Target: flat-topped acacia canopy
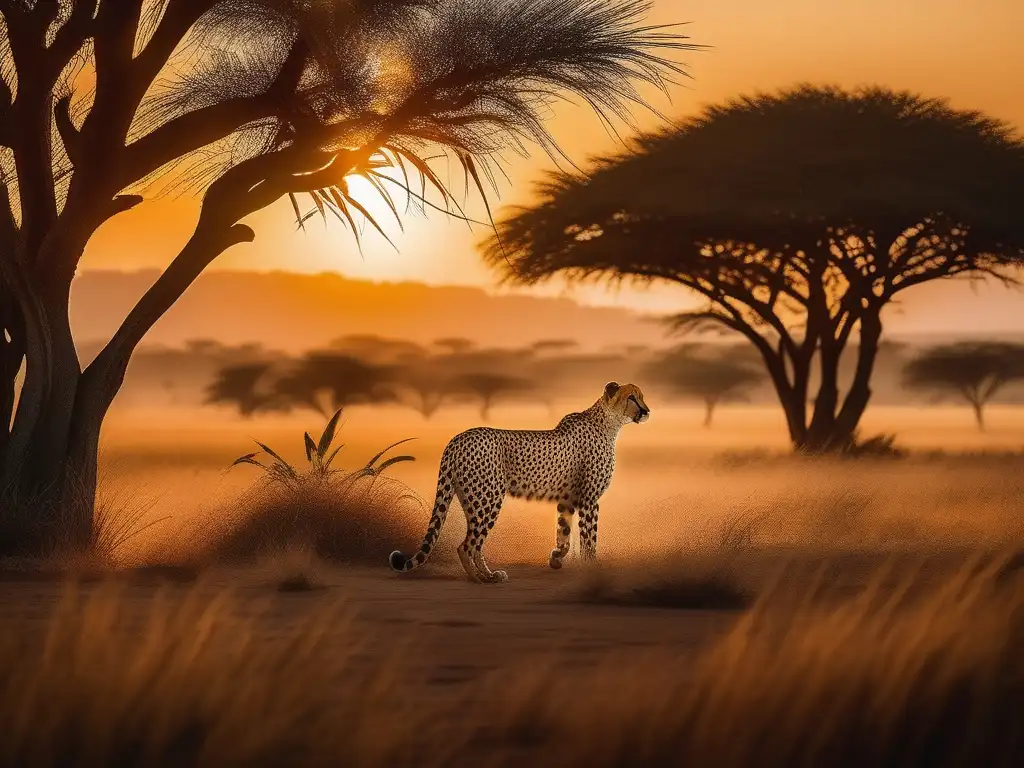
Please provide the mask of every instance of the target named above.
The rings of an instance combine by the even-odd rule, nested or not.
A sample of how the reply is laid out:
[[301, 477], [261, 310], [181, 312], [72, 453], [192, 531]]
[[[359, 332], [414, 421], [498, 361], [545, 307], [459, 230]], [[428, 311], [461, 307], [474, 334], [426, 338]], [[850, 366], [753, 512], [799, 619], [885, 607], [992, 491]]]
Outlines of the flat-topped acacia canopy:
[[[929, 280], [961, 274], [1009, 279], [1006, 269], [1024, 256], [1024, 143], [1012, 127], [979, 113], [953, 109], [945, 101], [874, 87], [854, 91], [805, 85], [775, 94], [752, 96], [711, 108], [671, 129], [639, 138], [623, 155], [598, 159], [586, 175], [556, 174], [541, 185], [541, 202], [507, 217], [485, 249], [485, 258], [514, 282], [531, 283], [559, 275], [569, 278], [668, 280], [688, 287], [708, 300], [706, 309], [677, 316], [679, 326], [716, 322], [743, 334], [760, 350], [783, 404], [795, 447], [819, 451], [849, 445], [870, 395], [870, 374], [881, 331], [880, 309], [900, 291]], [[859, 335], [858, 367], [843, 401], [839, 401], [838, 363], [854, 329]], [[822, 378], [810, 424], [806, 412], [808, 379], [817, 356]]]

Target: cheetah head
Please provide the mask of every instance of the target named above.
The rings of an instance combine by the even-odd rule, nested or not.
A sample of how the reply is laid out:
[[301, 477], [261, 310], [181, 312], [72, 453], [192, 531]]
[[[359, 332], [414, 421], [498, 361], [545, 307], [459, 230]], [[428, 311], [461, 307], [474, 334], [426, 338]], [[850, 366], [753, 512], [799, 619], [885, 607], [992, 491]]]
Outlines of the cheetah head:
[[640, 423], [649, 419], [650, 412], [640, 388], [632, 384], [625, 384], [621, 385], [616, 382], [609, 382], [605, 387], [603, 401], [606, 410], [624, 424], [629, 423]]

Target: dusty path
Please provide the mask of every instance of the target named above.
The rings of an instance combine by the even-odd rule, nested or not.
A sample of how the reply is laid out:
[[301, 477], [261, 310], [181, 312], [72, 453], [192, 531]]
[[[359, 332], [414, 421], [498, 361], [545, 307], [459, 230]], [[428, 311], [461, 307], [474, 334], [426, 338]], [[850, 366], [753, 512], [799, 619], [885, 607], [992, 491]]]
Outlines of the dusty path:
[[[612, 652], [669, 650], [677, 654], [695, 653], [731, 625], [737, 615], [733, 612], [591, 605], [568, 601], [566, 591], [571, 575], [541, 567], [510, 566], [510, 581], [500, 585], [474, 585], [453, 574], [438, 571], [409, 579], [380, 569], [339, 570], [325, 574], [326, 587], [308, 592], [280, 593], [251, 571], [227, 571], [205, 575], [194, 588], [215, 592], [230, 589], [240, 613], [252, 615], [264, 639], [287, 635], [306, 620], [336, 608], [352, 613], [361, 648], [357, 655], [365, 659], [395, 653], [425, 682], [454, 689], [479, 679], [482, 675], [535, 659], [539, 664], [555, 659], [560, 667], [585, 669]], [[61, 582], [7, 573], [0, 580], [0, 627], [42, 627], [61, 596]], [[194, 587], [148, 576], [129, 578], [127, 589], [141, 612], [161, 587], [181, 596]], [[350, 645], [353, 637], [347, 624], [338, 628], [338, 642]], [[82, 589], [96, 589], [96, 583], [85, 583]]]

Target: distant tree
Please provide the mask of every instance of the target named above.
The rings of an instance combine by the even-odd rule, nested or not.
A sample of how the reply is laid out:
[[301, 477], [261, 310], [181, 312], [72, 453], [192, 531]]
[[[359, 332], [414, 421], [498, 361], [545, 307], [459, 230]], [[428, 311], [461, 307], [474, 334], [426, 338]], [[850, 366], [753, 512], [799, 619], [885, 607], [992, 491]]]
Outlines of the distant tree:
[[491, 409], [497, 399], [514, 394], [536, 391], [536, 385], [528, 379], [518, 376], [503, 373], [484, 371], [472, 371], [456, 375], [452, 382], [453, 392], [469, 394], [480, 402], [480, 415], [485, 422], [489, 420]]
[[424, 352], [419, 354], [403, 356], [395, 367], [394, 378], [402, 399], [410, 405], [426, 419], [430, 419], [452, 394], [452, 372], [442, 357]]
[[537, 341], [530, 345], [530, 349], [534, 354], [543, 355], [550, 355], [565, 354], [571, 351], [579, 348], [579, 342], [572, 339], [543, 339]]
[[433, 346], [441, 349], [453, 355], [463, 355], [468, 353], [476, 348], [476, 343], [469, 339], [460, 337], [447, 337], [438, 339], [433, 342]]
[[194, 354], [203, 355], [214, 354], [221, 350], [223, 346], [219, 341], [212, 339], [201, 338], [197, 339], [189, 339], [185, 341], [185, 350]]
[[[632, 381], [637, 368], [636, 363], [621, 353], [605, 352], [601, 353], [574, 353], [538, 356], [531, 361], [527, 367], [529, 378], [538, 383], [538, 395], [552, 401], [556, 398], [571, 398], [578, 401], [581, 396], [586, 400], [593, 388], [594, 382], [621, 381]], [[522, 359], [516, 361], [515, 370], [523, 370]]]
[[[622, 0], [364, 0], [356, 2], [296, 2], [281, 0], [5, 0], [0, 3], [0, 133], [3, 162], [0, 211], [0, 413], [0, 489], [38, 510], [39, 536], [60, 535], [82, 549], [91, 543], [100, 429], [140, 341], [223, 251], [254, 240], [251, 215], [289, 198], [300, 224], [308, 218], [299, 201], [311, 199], [317, 215], [333, 214], [357, 236], [364, 223], [380, 228], [363, 204], [351, 196], [346, 177], [355, 173], [369, 180], [398, 215], [391, 192], [397, 185], [421, 209], [428, 184], [452, 213], [453, 195], [428, 162], [437, 152], [448, 153], [482, 195], [496, 157], [531, 140], [556, 152], [542, 117], [553, 98], [575, 95], [609, 118], [642, 101], [635, 86], [641, 81], [663, 86], [665, 74], [682, 70], [663, 54], [685, 46], [681, 37], [643, 23], [648, 4]], [[140, 193], [191, 190], [203, 199], [193, 234], [85, 369], [75, 347], [69, 316], [71, 284], [91, 238], [108, 220], [142, 202]], [[53, 541], [2, 541], [8, 550], [47, 549]], [[27, 371], [16, 398], [15, 381], [23, 365]]]
[[720, 403], [743, 398], [749, 390], [767, 379], [764, 371], [754, 367], [742, 352], [734, 348], [705, 348], [695, 345], [686, 344], [671, 350], [644, 365], [641, 370], [641, 375], [661, 384], [676, 394], [701, 400], [705, 407], [704, 427], [711, 427], [715, 409]]
[[[675, 328], [720, 327], [743, 335], [759, 353], [783, 407], [793, 447], [810, 453], [848, 448], [871, 397], [871, 378], [882, 334], [882, 310], [902, 292], [929, 281], [960, 275], [1008, 280], [1007, 268], [1024, 256], [1024, 224], [1018, 191], [1024, 188], [1024, 140], [1009, 126], [979, 113], [954, 110], [944, 101], [874, 87], [855, 91], [804, 86], [777, 94], [748, 97], [708, 109], [674, 129], [640, 138], [623, 156], [602, 159], [585, 177], [564, 173], [545, 182], [541, 201], [506, 218], [485, 248], [485, 258], [512, 281], [529, 285], [558, 275], [575, 282], [588, 277], [676, 282], [704, 299], [704, 306], [675, 317]], [[855, 348], [856, 366], [849, 386], [841, 393], [839, 371], [847, 347]], [[820, 373], [812, 411], [808, 413], [809, 381], [815, 368]]]
[[985, 430], [984, 407], [1007, 384], [1024, 379], [1024, 345], [1009, 343], [985, 342], [962, 342], [929, 348], [905, 365], [903, 383], [907, 388], [957, 396], [967, 401], [972, 407], [979, 430]]
[[242, 416], [248, 418], [261, 411], [278, 410], [283, 409], [275, 400], [272, 390], [266, 384], [268, 375], [273, 365], [269, 360], [224, 366], [207, 389], [206, 404], [228, 404], [234, 406]]
[[423, 354], [423, 348], [414, 342], [406, 340], [389, 338], [371, 334], [354, 334], [335, 339], [328, 345], [330, 349], [343, 352], [359, 359], [382, 362], [391, 362], [405, 357]]
[[348, 355], [327, 351], [314, 351], [307, 354], [291, 365], [287, 371], [275, 379], [272, 386], [272, 401], [286, 407], [305, 407], [327, 416], [330, 411], [356, 404], [377, 404], [398, 402], [395, 390], [394, 370], [392, 366], [377, 364]]

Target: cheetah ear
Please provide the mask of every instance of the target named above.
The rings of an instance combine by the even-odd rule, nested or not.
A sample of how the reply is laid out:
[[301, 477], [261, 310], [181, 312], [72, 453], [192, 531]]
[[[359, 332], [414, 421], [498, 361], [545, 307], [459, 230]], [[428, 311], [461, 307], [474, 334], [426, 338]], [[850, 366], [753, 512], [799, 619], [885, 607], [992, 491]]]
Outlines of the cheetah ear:
[[620, 389], [620, 385], [616, 382], [613, 381], [606, 384], [604, 392], [606, 398], [612, 398], [619, 389]]

